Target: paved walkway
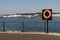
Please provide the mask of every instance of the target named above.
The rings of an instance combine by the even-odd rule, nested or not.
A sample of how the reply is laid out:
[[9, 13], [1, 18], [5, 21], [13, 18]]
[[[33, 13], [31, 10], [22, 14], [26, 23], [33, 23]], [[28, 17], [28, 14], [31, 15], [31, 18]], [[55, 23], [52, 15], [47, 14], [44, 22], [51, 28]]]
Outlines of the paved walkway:
[[[60, 35], [60, 34], [56, 35], [53, 35], [52, 33], [52, 36], [50, 32], [50, 34], [44, 33], [39, 34], [38, 32], [36, 33], [35, 31], [35, 34], [31, 32], [30, 33], [24, 32], [26, 33], [10, 33], [4, 32], [0, 32], [0, 40], [60, 40], [60, 36], [57, 35]], [[56, 34], [56, 33], [55, 32], [55, 34]]]

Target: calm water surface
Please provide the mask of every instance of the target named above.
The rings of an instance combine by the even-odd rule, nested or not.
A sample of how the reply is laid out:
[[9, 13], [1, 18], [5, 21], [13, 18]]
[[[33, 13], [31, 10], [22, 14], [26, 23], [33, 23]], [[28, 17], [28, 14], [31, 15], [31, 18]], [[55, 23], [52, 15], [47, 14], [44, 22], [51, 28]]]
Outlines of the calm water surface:
[[[8, 31], [22, 31], [24, 28], [24, 31], [41, 31], [39, 32], [44, 31], [46, 31], [46, 20], [42, 20], [42, 18], [0, 18], [0, 30], [3, 30], [3, 27], [5, 27], [5, 30]], [[52, 20], [49, 20], [49, 25], [48, 23], [49, 28], [49, 32], [60, 32], [60, 18], [52, 18]]]

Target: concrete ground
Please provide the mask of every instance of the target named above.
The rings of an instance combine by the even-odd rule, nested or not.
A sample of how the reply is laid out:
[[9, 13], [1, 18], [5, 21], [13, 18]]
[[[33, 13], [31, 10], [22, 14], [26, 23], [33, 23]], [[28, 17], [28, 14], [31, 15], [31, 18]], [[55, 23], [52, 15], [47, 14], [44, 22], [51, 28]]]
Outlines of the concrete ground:
[[[0, 32], [0, 40], [60, 40], [60, 34], [56, 35], [54, 35], [50, 33], [46, 34], [48, 33], [39, 33], [37, 32], [38, 33], [34, 32], [36, 33], [29, 32], [31, 33], [24, 32], [26, 33], [10, 33], [4, 32]], [[55, 32], [55, 34], [56, 34], [56, 33]]]

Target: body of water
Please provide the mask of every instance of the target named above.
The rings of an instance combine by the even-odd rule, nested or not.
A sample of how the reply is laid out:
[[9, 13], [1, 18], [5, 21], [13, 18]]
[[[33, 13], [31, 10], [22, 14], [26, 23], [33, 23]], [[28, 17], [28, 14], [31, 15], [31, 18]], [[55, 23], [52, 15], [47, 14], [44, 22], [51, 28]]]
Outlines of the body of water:
[[[42, 18], [0, 18], [0, 30], [3, 30], [5, 28], [6, 31], [36, 31], [39, 32], [37, 31], [41, 32], [45, 32], [46, 30], [46, 20], [42, 20]], [[49, 32], [60, 32], [60, 18], [52, 18], [52, 20], [49, 20], [48, 24], [49, 23], [48, 25], [49, 27], [48, 26]], [[4, 28], [3, 29], [3, 27], [4, 27]]]

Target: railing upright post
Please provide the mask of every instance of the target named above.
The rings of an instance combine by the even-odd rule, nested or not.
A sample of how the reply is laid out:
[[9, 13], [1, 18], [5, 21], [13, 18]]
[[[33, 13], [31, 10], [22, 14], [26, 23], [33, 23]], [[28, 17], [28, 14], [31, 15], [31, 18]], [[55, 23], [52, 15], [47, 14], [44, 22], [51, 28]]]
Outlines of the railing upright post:
[[46, 32], [46, 22], [44, 20], [44, 32]]
[[22, 32], [24, 32], [24, 22], [22, 22]]
[[5, 32], [6, 31], [5, 28], [5, 22], [3, 22], [3, 31]]

